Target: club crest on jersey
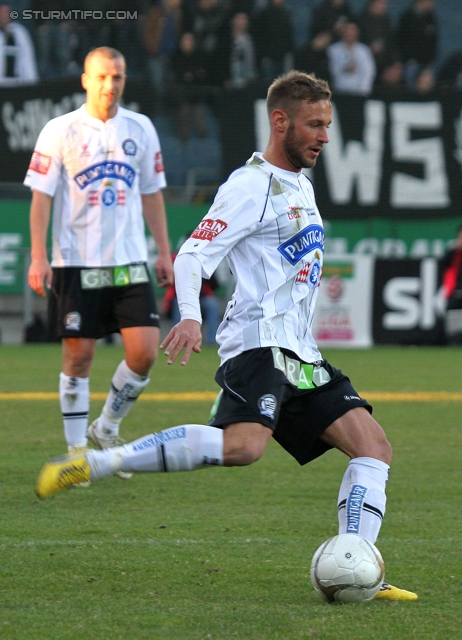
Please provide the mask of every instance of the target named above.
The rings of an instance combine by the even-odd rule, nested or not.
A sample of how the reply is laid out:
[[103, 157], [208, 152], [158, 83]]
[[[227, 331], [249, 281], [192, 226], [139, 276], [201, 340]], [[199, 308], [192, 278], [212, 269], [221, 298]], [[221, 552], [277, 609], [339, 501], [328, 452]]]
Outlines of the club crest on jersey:
[[81, 144], [82, 152], [81, 150], [80, 157], [87, 157], [91, 155], [89, 151], [88, 150], [88, 144]]
[[134, 140], [130, 138], [126, 138], [122, 143], [122, 148], [126, 156], [136, 156], [137, 146]]
[[322, 268], [320, 258], [316, 252], [315, 258], [309, 267], [307, 278], [307, 281], [309, 288], [315, 288], [320, 285], [322, 274]]
[[277, 405], [277, 401], [276, 397], [272, 394], [265, 394], [259, 398], [258, 403], [261, 415], [264, 415], [274, 420], [274, 415]]
[[[88, 204], [90, 207], [99, 205], [99, 192], [95, 190], [90, 190], [88, 193]], [[108, 193], [106, 193], [107, 189], [105, 189], [102, 194], [101, 197], [103, 207], [107, 208], [111, 208], [111, 200], [112, 196]], [[117, 189], [117, 205], [126, 205], [126, 195], [124, 189]], [[114, 191], [113, 189], [109, 189], [109, 191]]]
[[116, 190], [110, 187], [106, 187], [103, 191], [101, 195], [101, 200], [102, 206], [106, 209], [112, 209], [116, 205], [117, 201], [117, 197]]
[[312, 263], [304, 263], [303, 267], [298, 273], [295, 280], [296, 284], [303, 284], [307, 283], [310, 288], [314, 288], [320, 285], [321, 278], [322, 274], [322, 267], [320, 258], [320, 254], [316, 251], [314, 258]]
[[219, 219], [214, 220], [212, 219], [203, 219], [199, 224], [190, 237], [197, 239], [211, 241], [218, 235], [224, 231], [228, 227], [227, 223]]
[[324, 249], [324, 231], [321, 225], [310, 225], [300, 231], [295, 235], [290, 238], [278, 247], [278, 251], [293, 265], [297, 264], [303, 257], [316, 249], [320, 249], [323, 253]]
[[85, 189], [90, 184], [96, 181], [101, 180], [106, 178], [119, 179], [125, 182], [131, 188], [133, 184], [136, 176], [135, 170], [129, 165], [125, 163], [116, 161], [105, 161], [90, 166], [74, 176], [74, 180], [81, 190]]
[[69, 312], [64, 319], [64, 323], [66, 330], [72, 330], [79, 331], [81, 323], [81, 315], [77, 312]]

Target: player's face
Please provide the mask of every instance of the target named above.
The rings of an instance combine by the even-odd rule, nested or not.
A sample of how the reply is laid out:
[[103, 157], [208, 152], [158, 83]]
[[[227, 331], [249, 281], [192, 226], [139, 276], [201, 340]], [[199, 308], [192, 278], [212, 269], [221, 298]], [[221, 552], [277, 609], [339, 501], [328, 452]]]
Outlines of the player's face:
[[117, 109], [117, 104], [120, 100], [122, 96], [125, 84], [125, 64], [122, 58], [111, 59], [96, 55], [88, 62], [86, 70], [82, 77], [82, 82], [87, 94], [87, 102], [90, 112], [94, 112], [99, 113], [103, 116], [113, 117]]
[[323, 147], [329, 140], [327, 130], [332, 118], [332, 107], [330, 101], [322, 100], [315, 103], [302, 102], [300, 108], [288, 127], [283, 143], [283, 147], [286, 158], [296, 172], [304, 168], [310, 168], [314, 166]]

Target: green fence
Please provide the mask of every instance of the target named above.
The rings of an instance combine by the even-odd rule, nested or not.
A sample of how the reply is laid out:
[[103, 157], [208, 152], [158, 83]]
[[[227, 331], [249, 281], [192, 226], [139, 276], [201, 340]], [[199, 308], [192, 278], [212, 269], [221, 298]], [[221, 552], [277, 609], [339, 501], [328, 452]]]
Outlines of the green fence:
[[[462, 219], [448, 217], [433, 221], [427, 219], [423, 221], [373, 218], [365, 220], [336, 221], [326, 221], [327, 253], [371, 253], [383, 258], [411, 257], [418, 258], [428, 255], [438, 257], [443, 255], [448, 243], [455, 237], [457, 227], [462, 223]], [[22, 200], [0, 200], [0, 293], [22, 293], [24, 284], [24, 264], [29, 252], [30, 243], [29, 220], [29, 202]], [[167, 206], [170, 239], [173, 252], [177, 249], [179, 241], [189, 233], [207, 212], [208, 205], [176, 204]]]

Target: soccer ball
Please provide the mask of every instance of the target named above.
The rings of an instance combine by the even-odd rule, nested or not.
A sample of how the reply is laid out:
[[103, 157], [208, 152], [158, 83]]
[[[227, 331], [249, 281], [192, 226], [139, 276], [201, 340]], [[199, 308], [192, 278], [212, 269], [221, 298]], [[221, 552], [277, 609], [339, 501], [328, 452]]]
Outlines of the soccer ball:
[[372, 600], [381, 587], [384, 576], [384, 564], [381, 554], [373, 544], [360, 536], [353, 534], [340, 534], [324, 542], [315, 553], [312, 560], [310, 574], [312, 583], [316, 592], [327, 602], [352, 603], [363, 603]]

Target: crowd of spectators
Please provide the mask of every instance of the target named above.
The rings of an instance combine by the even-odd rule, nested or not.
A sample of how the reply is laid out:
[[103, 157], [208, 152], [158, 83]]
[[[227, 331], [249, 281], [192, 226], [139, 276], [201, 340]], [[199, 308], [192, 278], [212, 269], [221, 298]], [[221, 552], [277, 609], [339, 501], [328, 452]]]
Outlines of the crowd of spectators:
[[[388, 0], [365, 0], [360, 12], [354, 12], [346, 0], [321, 0], [312, 6], [305, 45], [297, 46], [294, 34], [294, 17], [290, 0], [129, 0], [79, 0], [27, 0], [27, 7], [34, 12], [34, 19], [23, 23], [10, 21], [10, 6], [0, 0], [0, 85], [81, 74], [83, 58], [91, 48], [103, 45], [114, 46], [126, 56], [129, 76], [145, 81], [147, 77], [161, 94], [171, 82], [191, 88], [209, 86], [228, 88], [242, 88], [257, 82], [269, 84], [277, 75], [291, 68], [312, 71], [331, 82], [334, 91], [367, 96], [375, 87], [408, 88], [426, 93], [438, 86], [448, 89], [462, 89], [462, 51], [457, 52], [437, 67], [439, 27], [434, 7], [436, 0], [413, 0], [405, 5], [397, 21], [393, 22], [389, 13]], [[106, 20], [86, 18], [67, 20], [49, 20], [50, 11], [65, 11], [78, 8], [82, 11], [117, 12], [117, 19]], [[185, 125], [191, 115], [185, 113], [181, 117]], [[198, 107], [193, 107], [192, 116], [198, 115]]]

